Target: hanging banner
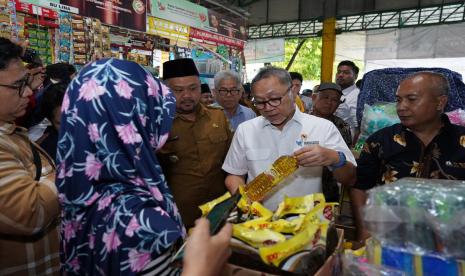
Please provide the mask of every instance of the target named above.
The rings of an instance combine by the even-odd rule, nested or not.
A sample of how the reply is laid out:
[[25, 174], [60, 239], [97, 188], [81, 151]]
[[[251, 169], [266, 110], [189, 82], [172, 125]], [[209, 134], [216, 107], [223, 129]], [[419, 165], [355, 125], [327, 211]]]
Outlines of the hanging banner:
[[149, 0], [151, 14], [156, 17], [187, 25], [195, 28], [204, 30], [237, 39], [246, 40], [246, 20], [231, 18], [191, 2], [184, 0]]
[[190, 29], [189, 26], [158, 18], [148, 16], [148, 28], [147, 33], [160, 36], [171, 40], [178, 41], [189, 41], [189, 33]]
[[54, 10], [42, 7], [32, 4], [20, 2], [19, 0], [15, 0], [16, 9], [17, 11], [29, 14], [37, 15], [52, 19], [58, 19], [58, 14], [59, 13]]
[[146, 0], [103, 0], [99, 1], [93, 0], [60, 0], [60, 4], [78, 9], [80, 15], [88, 17], [100, 19], [102, 23], [110, 25], [118, 26], [143, 32], [146, 32], [146, 17], [147, 13], [146, 8]]
[[190, 27], [190, 37], [194, 39], [203, 40], [207, 41], [208, 42], [212, 42], [225, 45], [236, 47], [241, 49], [244, 48], [244, 41], [235, 39], [217, 34], [212, 33], [202, 30]]
[[284, 61], [285, 55], [285, 42], [283, 38], [279, 38], [275, 39], [269, 39], [255, 40], [251, 40], [247, 42], [244, 50], [244, 55], [247, 63], [254, 63], [277, 62]]

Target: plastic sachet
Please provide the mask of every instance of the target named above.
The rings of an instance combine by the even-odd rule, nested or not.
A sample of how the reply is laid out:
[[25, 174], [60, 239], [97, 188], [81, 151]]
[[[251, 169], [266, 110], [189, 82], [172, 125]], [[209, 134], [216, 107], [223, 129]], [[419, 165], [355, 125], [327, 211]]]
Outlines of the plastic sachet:
[[458, 109], [448, 112], [445, 113], [448, 117], [451, 123], [454, 124], [458, 125], [465, 126], [465, 110], [461, 109]]
[[364, 218], [367, 229], [371, 232], [372, 236], [382, 244], [406, 249], [415, 254], [433, 254], [437, 253], [447, 257], [465, 259], [465, 181], [460, 181], [408, 178], [404, 178], [390, 184], [377, 187], [368, 192], [368, 199], [364, 211]]
[[358, 142], [355, 146], [355, 151], [360, 152], [367, 138], [374, 133], [379, 130], [383, 128], [388, 127], [400, 122], [396, 110], [396, 103], [391, 103], [382, 102], [371, 105], [365, 104], [364, 107], [363, 116], [361, 124], [361, 131]]

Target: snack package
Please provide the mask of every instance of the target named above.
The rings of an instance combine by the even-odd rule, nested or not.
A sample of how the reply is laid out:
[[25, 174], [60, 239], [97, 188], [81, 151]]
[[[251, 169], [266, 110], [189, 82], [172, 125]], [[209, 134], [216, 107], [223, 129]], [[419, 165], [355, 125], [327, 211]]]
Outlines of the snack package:
[[273, 229], [273, 223], [275, 222], [270, 222], [268, 219], [264, 218], [257, 218], [259, 219], [250, 220], [245, 222], [241, 224], [243, 226], [254, 230], [267, 229], [271, 229], [278, 232], [282, 232], [275, 229]]
[[289, 197], [285, 196], [283, 201], [279, 204], [278, 208], [274, 214], [272, 219], [278, 219], [290, 214], [296, 215], [297, 214], [305, 214], [312, 210], [314, 206], [314, 195], [310, 194], [302, 197]]
[[282, 219], [277, 220], [271, 222], [271, 227], [273, 230], [281, 233], [292, 234], [296, 233], [302, 226], [302, 224], [304, 221], [305, 216], [304, 215], [300, 215], [300, 216], [288, 220]]
[[323, 203], [325, 204], [320, 204], [313, 209], [307, 214], [305, 216], [304, 220], [304, 224], [328, 224], [334, 221], [334, 214], [338, 213], [337, 212], [337, 209], [339, 205], [338, 203]]
[[244, 188], [243, 186], [239, 186], [239, 192], [242, 196], [238, 203], [237, 202], [237, 207], [245, 214], [249, 213], [250, 209], [250, 205], [248, 201], [246, 196], [243, 195], [245, 195]]
[[233, 224], [233, 237], [234, 237], [256, 248], [266, 248], [266, 246], [271, 246], [278, 243], [283, 242], [286, 240], [285, 236], [269, 229], [264, 229], [254, 230], [244, 226], [240, 224]]
[[253, 201], [250, 207], [251, 213], [255, 216], [261, 217], [262, 218], [266, 220], [268, 220], [272, 218], [273, 214], [271, 211], [266, 208], [261, 204], [260, 203], [255, 201], [254, 203]]
[[206, 216], [217, 204], [231, 197], [231, 193], [227, 192], [226, 193], [218, 198], [215, 199], [200, 206], [199, 207], [199, 208], [202, 212], [202, 216]]
[[311, 243], [315, 238], [315, 235], [319, 229], [319, 225], [307, 224], [302, 231], [287, 240], [268, 247], [263, 247], [259, 248], [259, 254], [262, 260], [267, 264], [271, 264], [278, 267], [281, 262], [292, 255], [297, 253], [308, 248]]

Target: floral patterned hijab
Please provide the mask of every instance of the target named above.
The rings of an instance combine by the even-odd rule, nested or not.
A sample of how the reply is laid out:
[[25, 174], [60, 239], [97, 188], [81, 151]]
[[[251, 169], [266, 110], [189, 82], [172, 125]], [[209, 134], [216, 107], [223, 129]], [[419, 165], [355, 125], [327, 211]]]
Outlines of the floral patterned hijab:
[[172, 245], [186, 234], [179, 215], [154, 151], [162, 146], [167, 138], [175, 111], [175, 100], [169, 90], [140, 66], [131, 62], [113, 59], [103, 59], [85, 67], [71, 83], [63, 101], [60, 133], [57, 156], [57, 183], [62, 210], [61, 249], [61, 259], [64, 271], [69, 274], [110, 275], [122, 274], [129, 275], [139, 272], [152, 260], [171, 249]]

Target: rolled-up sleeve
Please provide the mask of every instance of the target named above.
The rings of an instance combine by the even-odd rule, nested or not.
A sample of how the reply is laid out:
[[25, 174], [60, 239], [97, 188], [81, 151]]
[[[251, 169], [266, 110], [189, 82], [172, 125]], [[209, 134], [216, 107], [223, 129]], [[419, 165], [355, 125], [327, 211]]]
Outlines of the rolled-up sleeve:
[[234, 134], [231, 145], [229, 149], [222, 167], [223, 170], [230, 174], [237, 175], [244, 175], [248, 173], [247, 161], [244, 146], [244, 129], [241, 124], [237, 129]]

